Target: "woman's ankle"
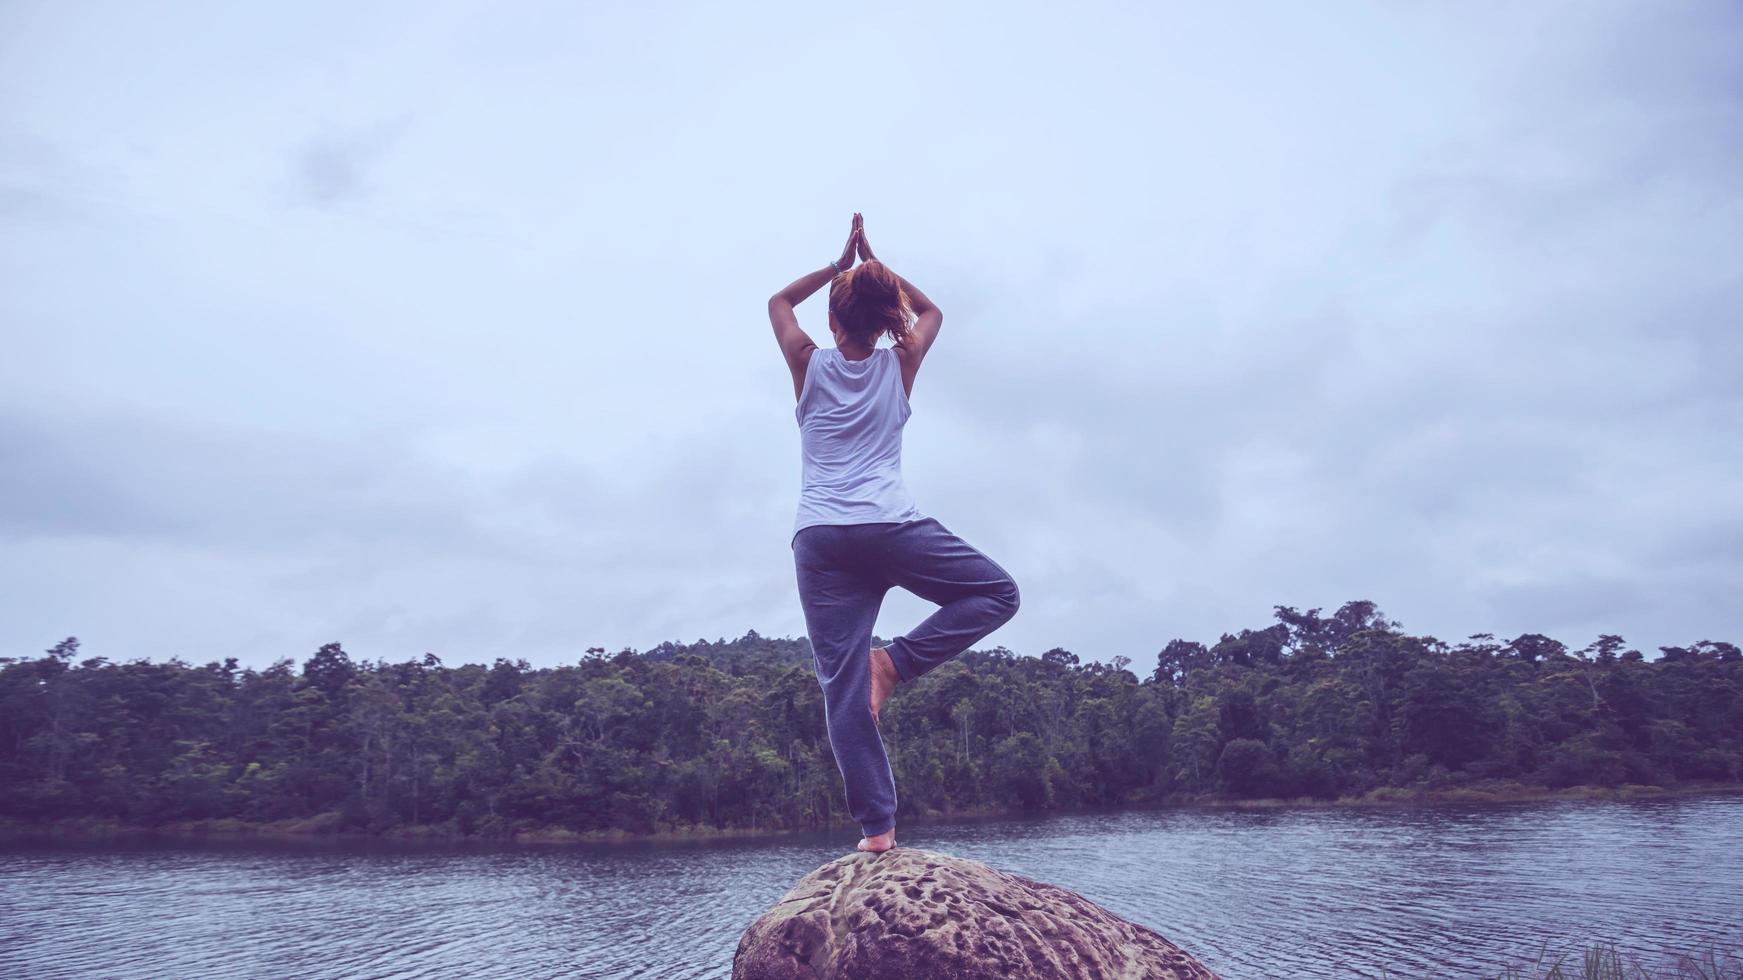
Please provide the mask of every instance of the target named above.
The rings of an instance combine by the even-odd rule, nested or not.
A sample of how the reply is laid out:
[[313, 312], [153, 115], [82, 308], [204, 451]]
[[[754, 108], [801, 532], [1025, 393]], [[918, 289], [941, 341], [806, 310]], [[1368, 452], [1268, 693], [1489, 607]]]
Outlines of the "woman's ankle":
[[880, 852], [893, 848], [895, 844], [895, 827], [880, 834], [863, 836], [856, 848], [861, 851]]

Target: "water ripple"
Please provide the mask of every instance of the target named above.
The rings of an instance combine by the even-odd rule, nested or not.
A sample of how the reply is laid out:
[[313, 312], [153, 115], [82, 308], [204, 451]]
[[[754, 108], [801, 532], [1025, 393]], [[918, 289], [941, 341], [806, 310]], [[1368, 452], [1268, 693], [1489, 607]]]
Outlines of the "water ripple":
[[[1228, 977], [1493, 976], [1503, 964], [1534, 956], [1546, 940], [1555, 954], [1603, 939], [1652, 963], [1666, 951], [1743, 947], [1743, 800], [1735, 795], [1620, 803], [1582, 802], [1382, 809], [1176, 810], [910, 827], [903, 842], [969, 857], [1076, 891], [1171, 938]], [[0, 851], [0, 975], [23, 980], [184, 977], [429, 978], [725, 978], [740, 933], [799, 877], [852, 847], [853, 831], [760, 842], [537, 848], [332, 843], [158, 843], [12, 846]]]

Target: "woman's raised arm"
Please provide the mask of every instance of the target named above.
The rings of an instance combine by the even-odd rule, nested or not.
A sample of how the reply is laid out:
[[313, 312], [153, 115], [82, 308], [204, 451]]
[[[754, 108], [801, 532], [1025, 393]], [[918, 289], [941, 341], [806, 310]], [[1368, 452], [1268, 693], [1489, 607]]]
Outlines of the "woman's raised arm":
[[[911, 395], [913, 383], [920, 365], [942, 326], [942, 311], [917, 287], [893, 271], [908, 299], [910, 307], [917, 317], [909, 328], [906, 339], [897, 343], [896, 350], [902, 363], [904, 387]], [[861, 224], [858, 230], [858, 250], [860, 258], [868, 261], [876, 258], [870, 247]]]
[[[827, 265], [794, 281], [770, 298], [768, 305], [770, 318], [777, 340], [794, 380], [796, 399], [802, 391], [805, 371], [811, 352], [818, 345], [799, 327], [795, 310], [796, 306], [832, 280], [838, 273], [835, 266]], [[853, 264], [861, 230], [862, 216], [855, 212], [849, 236], [839, 263], [840, 271], [845, 271]]]
[[917, 362], [932, 344], [941, 328], [942, 311], [917, 287], [897, 273], [897, 278], [909, 299], [910, 306], [916, 315], [916, 322], [910, 327], [907, 345], [914, 347], [911, 354]]

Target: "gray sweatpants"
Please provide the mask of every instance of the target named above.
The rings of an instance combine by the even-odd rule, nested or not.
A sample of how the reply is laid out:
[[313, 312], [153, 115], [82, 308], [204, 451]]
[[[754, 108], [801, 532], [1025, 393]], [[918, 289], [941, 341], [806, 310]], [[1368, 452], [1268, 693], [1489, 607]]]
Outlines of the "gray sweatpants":
[[887, 832], [894, 827], [897, 799], [892, 771], [880, 734], [870, 712], [869, 646], [884, 594], [897, 585], [941, 606], [912, 631], [889, 642], [887, 650], [901, 679], [910, 682], [952, 658], [1008, 621], [1019, 607], [1019, 590], [1004, 569], [930, 517], [907, 522], [807, 526], [792, 539], [799, 593], [814, 654], [816, 675], [823, 689], [828, 736], [845, 784], [848, 809], [867, 837]]

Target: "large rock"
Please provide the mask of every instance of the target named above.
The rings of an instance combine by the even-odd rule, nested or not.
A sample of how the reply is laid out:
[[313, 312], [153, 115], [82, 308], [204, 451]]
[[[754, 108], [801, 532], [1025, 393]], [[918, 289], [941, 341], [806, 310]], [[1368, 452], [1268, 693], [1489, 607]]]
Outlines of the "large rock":
[[858, 853], [834, 860], [808, 875], [743, 934], [734, 959], [732, 980], [856, 980], [860, 978], [979, 980], [1158, 978], [1215, 978], [1215, 974], [1153, 930], [1127, 921], [1069, 890], [997, 870], [980, 863], [920, 849], [897, 847], [878, 855]]

